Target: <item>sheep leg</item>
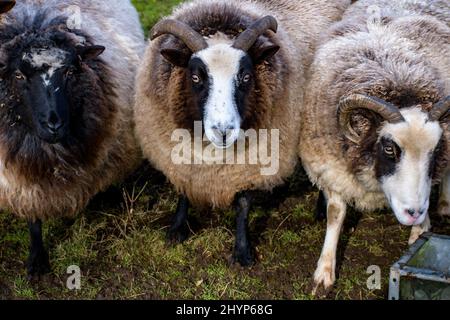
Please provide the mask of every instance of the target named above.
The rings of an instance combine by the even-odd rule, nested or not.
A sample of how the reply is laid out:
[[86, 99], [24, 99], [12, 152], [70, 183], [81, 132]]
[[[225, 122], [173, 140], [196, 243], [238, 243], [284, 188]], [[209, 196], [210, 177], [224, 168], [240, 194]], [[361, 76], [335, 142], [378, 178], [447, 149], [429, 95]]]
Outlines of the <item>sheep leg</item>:
[[187, 220], [188, 218], [188, 212], [190, 204], [188, 198], [184, 196], [180, 196], [179, 199], [175, 215], [173, 219], [173, 222], [167, 234], [167, 238], [169, 242], [178, 243], [182, 243], [188, 238], [189, 234], [189, 228]]
[[42, 232], [42, 223], [39, 219], [33, 222], [29, 220], [28, 224], [30, 235], [30, 248], [29, 255], [27, 263], [27, 267], [28, 273], [30, 279], [37, 275], [38, 276], [43, 275], [50, 272], [50, 268], [49, 257], [43, 243]]
[[417, 226], [413, 226], [412, 229], [408, 243], [410, 245], [414, 244], [423, 233], [428, 232], [431, 228], [431, 224], [429, 215], [427, 213], [427, 216], [423, 223], [422, 224]]
[[254, 264], [254, 258], [249, 238], [248, 225], [248, 216], [250, 211], [251, 203], [251, 197], [248, 193], [244, 193], [239, 195], [237, 199], [237, 209], [236, 207], [237, 218], [236, 231], [235, 248], [233, 256], [233, 260], [241, 265], [241, 266], [246, 267], [250, 266]]
[[327, 216], [327, 200], [323, 192], [320, 189], [316, 207], [316, 220], [318, 221], [322, 221], [326, 220]]
[[340, 196], [331, 192], [330, 194], [326, 195], [328, 200], [327, 215], [327, 228], [325, 240], [321, 255], [314, 276], [314, 281], [315, 285], [313, 290], [313, 294], [316, 295], [321, 285], [327, 291], [332, 287], [335, 281], [336, 253], [340, 235], [346, 215], [346, 204]]
[[441, 192], [439, 202], [439, 206], [438, 211], [439, 215], [443, 217], [446, 216], [450, 216], [450, 169], [448, 169], [443, 179], [441, 187]]

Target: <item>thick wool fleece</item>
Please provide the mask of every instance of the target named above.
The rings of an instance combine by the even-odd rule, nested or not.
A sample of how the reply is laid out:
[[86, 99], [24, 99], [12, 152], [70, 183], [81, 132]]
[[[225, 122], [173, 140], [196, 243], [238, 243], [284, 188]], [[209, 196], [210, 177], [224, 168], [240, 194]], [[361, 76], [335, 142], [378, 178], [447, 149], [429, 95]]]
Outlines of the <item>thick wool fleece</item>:
[[[266, 34], [271, 42], [281, 46], [281, 50], [267, 63], [256, 67], [256, 78], [258, 94], [253, 104], [249, 107], [256, 120], [251, 122], [247, 127], [254, 129], [278, 129], [280, 133], [280, 162], [279, 170], [274, 176], [261, 176], [262, 165], [173, 165], [171, 158], [172, 150], [177, 143], [171, 141], [172, 133], [193, 116], [187, 110], [183, 84], [185, 73], [184, 69], [173, 67], [161, 57], [160, 50], [168, 45], [184, 46], [172, 36], [166, 36], [150, 43], [138, 74], [137, 95], [135, 111], [136, 131], [145, 155], [155, 167], [162, 171], [176, 187], [180, 193], [186, 194], [193, 204], [204, 206], [225, 207], [231, 204], [236, 194], [245, 190], [270, 190], [274, 187], [283, 183], [285, 179], [291, 175], [298, 161], [296, 150], [299, 132], [299, 112], [303, 99], [306, 71], [312, 61], [316, 43], [322, 32], [332, 23], [338, 20], [350, 1], [275, 1], [271, 0], [263, 1], [215, 1], [197, 0], [182, 5], [176, 9], [170, 18], [177, 19], [187, 23], [211, 41], [220, 42], [229, 42], [256, 20], [267, 15], [273, 15], [279, 22], [278, 34]], [[247, 146], [246, 155], [251, 150]]]
[[[361, 0], [348, 9], [342, 21], [335, 24], [318, 49], [316, 57], [311, 69], [311, 76], [301, 114], [302, 124], [299, 152], [305, 168], [313, 182], [323, 189], [340, 195], [347, 203], [355, 205], [359, 210], [373, 210], [387, 206], [385, 197], [375, 176], [373, 152], [364, 152], [363, 148], [346, 140], [338, 128], [337, 110], [340, 99], [354, 93], [364, 94], [381, 98], [400, 107], [420, 106], [426, 111], [450, 93], [450, 3], [446, 1], [409, 1]], [[438, 171], [435, 181], [437, 183], [444, 172], [449, 156], [448, 152], [443, 152], [437, 161]], [[445, 135], [442, 147], [449, 151], [450, 133], [448, 129], [448, 123], [443, 123]], [[372, 6], [378, 6], [381, 19], [371, 19], [368, 10]]]
[[[96, 92], [98, 100], [91, 102], [103, 105], [85, 105], [98, 111], [85, 117], [104, 124], [104, 128], [93, 128], [102, 133], [98, 143], [87, 148], [84, 161], [74, 162], [70, 159], [70, 150], [58, 145], [51, 146], [43, 144], [37, 154], [46, 156], [42, 158], [31, 158], [33, 163], [10, 154], [7, 138], [11, 133], [3, 131], [0, 135], [0, 207], [9, 210], [22, 217], [33, 220], [38, 218], [42, 219], [65, 215], [73, 215], [83, 209], [94, 195], [123, 178], [136, 167], [141, 158], [141, 153], [134, 137], [134, 127], [132, 119], [134, 100], [134, 83], [137, 66], [144, 52], [145, 43], [137, 12], [128, 0], [49, 0], [45, 1], [31, 0], [19, 1], [10, 12], [2, 16], [2, 32], [10, 32], [24, 28], [33, 20], [39, 21], [40, 28], [42, 33], [57, 29], [74, 45], [92, 44], [105, 46], [106, 50], [96, 62], [91, 63], [92, 69], [84, 75], [91, 78], [92, 86], [82, 89], [87, 91], [73, 93], [82, 100], [84, 94]], [[80, 29], [73, 33], [65, 27], [53, 27], [55, 21], [66, 21], [68, 17], [80, 19]], [[37, 178], [37, 167], [40, 174], [47, 173]], [[4, 161], [15, 156], [15, 161]], [[8, 120], [2, 115], [2, 121]], [[38, 26], [28, 26], [33, 29]]]

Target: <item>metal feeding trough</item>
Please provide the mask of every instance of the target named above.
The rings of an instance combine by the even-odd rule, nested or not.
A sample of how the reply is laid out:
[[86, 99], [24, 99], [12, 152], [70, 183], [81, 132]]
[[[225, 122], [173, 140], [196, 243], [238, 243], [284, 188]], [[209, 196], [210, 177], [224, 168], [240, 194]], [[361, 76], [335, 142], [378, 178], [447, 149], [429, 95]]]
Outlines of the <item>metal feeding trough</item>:
[[422, 236], [415, 244], [410, 247], [409, 252], [398, 261], [391, 269], [389, 289], [389, 299], [394, 300], [450, 300], [450, 237], [428, 233]]

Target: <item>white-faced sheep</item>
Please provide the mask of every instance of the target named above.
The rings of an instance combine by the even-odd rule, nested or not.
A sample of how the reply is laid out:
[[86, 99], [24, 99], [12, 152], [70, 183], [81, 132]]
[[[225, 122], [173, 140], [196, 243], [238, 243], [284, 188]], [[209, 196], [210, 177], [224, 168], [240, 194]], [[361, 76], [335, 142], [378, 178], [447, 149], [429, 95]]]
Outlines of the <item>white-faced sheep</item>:
[[[450, 133], [448, 113], [450, 102], [450, 5], [448, 1], [408, 1], [362, 0], [353, 5], [345, 14], [343, 20], [332, 27], [329, 35], [321, 45], [311, 69], [311, 76], [301, 115], [302, 125], [300, 140], [300, 154], [305, 168], [313, 182], [324, 192], [327, 203], [328, 224], [325, 242], [314, 278], [317, 290], [322, 284], [327, 290], [334, 284], [337, 246], [348, 204], [362, 211], [378, 209], [389, 205], [400, 222], [405, 225], [414, 226], [410, 241], [414, 241], [420, 233], [429, 228], [428, 212], [432, 185], [441, 181], [448, 167]], [[443, 191], [444, 199], [449, 199], [448, 178]]]
[[[124, 176], [140, 162], [140, 151], [133, 134], [132, 109], [134, 103], [133, 86], [138, 62], [145, 49], [145, 42], [137, 13], [129, 1], [50, 0], [46, 1], [23, 0], [1, 18], [0, 30], [0, 206], [28, 220], [31, 234], [31, 246], [27, 272], [31, 275], [44, 273], [49, 270], [48, 255], [43, 245], [41, 230], [41, 219], [62, 216], [72, 216], [84, 208], [93, 196]], [[6, 11], [14, 5], [14, 1], [1, 1], [0, 11]]]
[[[305, 83], [305, 72], [311, 63], [316, 42], [322, 31], [338, 20], [350, 1], [289, 1], [285, 0], [247, 1], [215, 1], [197, 0], [182, 5], [174, 11], [173, 15], [157, 24], [150, 33], [151, 41], [138, 74], [136, 107], [135, 111], [136, 131], [145, 155], [155, 167], [165, 174], [181, 194], [175, 220], [168, 234], [169, 239], [181, 241], [187, 238], [187, 218], [189, 203], [199, 206], [227, 207], [236, 201], [238, 211], [236, 241], [234, 260], [245, 266], [252, 264], [253, 260], [247, 232], [247, 218], [250, 207], [249, 190], [270, 190], [281, 183], [291, 175], [298, 160], [296, 153], [299, 131], [299, 108], [303, 100], [303, 87]], [[279, 130], [279, 170], [270, 176], [261, 173], [266, 164], [245, 162], [244, 164], [226, 160], [227, 155], [215, 162], [196, 161], [204, 156], [203, 151], [211, 144], [235, 149], [240, 130], [268, 130], [268, 141], [273, 141], [273, 130]], [[188, 161], [180, 164], [173, 161], [172, 154], [179, 142], [171, 138], [176, 129], [183, 129], [194, 135], [195, 121], [202, 123], [204, 132], [207, 138], [199, 149], [193, 146], [192, 162], [188, 151]], [[238, 150], [245, 159], [259, 153], [257, 144], [247, 144], [243, 150]]]

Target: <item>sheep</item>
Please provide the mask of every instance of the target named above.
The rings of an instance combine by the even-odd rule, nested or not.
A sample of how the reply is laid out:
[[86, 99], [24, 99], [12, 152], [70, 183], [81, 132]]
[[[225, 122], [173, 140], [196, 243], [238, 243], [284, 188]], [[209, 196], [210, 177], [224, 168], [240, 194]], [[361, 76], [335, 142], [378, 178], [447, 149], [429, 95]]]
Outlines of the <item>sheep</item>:
[[[190, 205], [205, 208], [227, 208], [235, 202], [237, 213], [236, 239], [233, 260], [243, 266], [249, 266], [255, 263], [248, 235], [248, 216], [252, 200], [252, 191], [258, 190], [269, 191], [281, 184], [290, 176], [298, 162], [296, 151], [299, 132], [299, 107], [303, 100], [303, 87], [305, 83], [305, 73], [312, 60], [315, 44], [322, 31], [339, 19], [345, 8], [350, 5], [350, 1], [289, 1], [285, 0], [247, 1], [217, 1], [195, 0], [179, 6], [172, 15], [158, 23], [150, 32], [151, 40], [138, 73], [135, 113], [136, 134], [144, 154], [153, 166], [165, 174], [180, 194], [174, 221], [168, 232], [168, 239], [173, 242], [183, 242], [188, 236], [187, 216]], [[238, 164], [232, 161], [195, 161], [202, 158], [202, 151], [211, 146], [214, 151], [235, 149], [242, 136], [242, 131], [267, 129], [271, 148], [278, 141], [273, 139], [279, 132], [279, 169], [269, 174], [263, 174], [264, 164], [247, 162]], [[177, 139], [173, 139], [174, 133], [181, 129], [191, 137], [195, 132], [200, 122], [200, 150], [186, 151], [188, 160], [180, 163], [173, 161], [173, 150], [177, 149]], [[247, 158], [252, 154], [258, 155], [258, 145], [247, 145], [238, 153]], [[223, 160], [228, 156], [219, 154], [219, 159]], [[203, 146], [201, 141], [203, 133], [206, 137]], [[192, 140], [186, 143], [191, 148]]]
[[348, 204], [362, 211], [374, 210], [390, 206], [401, 224], [413, 227], [410, 243], [414, 242], [420, 234], [430, 228], [428, 212], [431, 187], [444, 179], [442, 191], [443, 195], [441, 211], [449, 197], [448, 178], [449, 141], [450, 137], [448, 112], [450, 104], [450, 9], [448, 1], [434, 1], [426, 3], [412, 0], [393, 1], [383, 0], [361, 0], [349, 8], [342, 21], [334, 24], [322, 40], [311, 68], [311, 73], [301, 114], [301, 127], [299, 154], [310, 179], [323, 191], [327, 205], [327, 230], [324, 246], [314, 276], [314, 293], [323, 288], [327, 290], [334, 284], [337, 246]]
[[142, 156], [133, 132], [132, 111], [134, 103], [134, 82], [137, 66], [145, 48], [144, 36], [136, 11], [129, 1], [49, 0], [44, 2], [35, 0], [22, 0], [14, 6], [14, 1], [1, 1], [0, 10], [3, 14], [0, 29], [0, 206], [28, 221], [31, 238], [30, 254], [27, 263], [28, 275], [32, 277], [50, 272], [49, 258], [42, 239], [42, 220], [62, 216], [72, 217], [86, 206], [93, 196], [124, 177], [140, 163]]

